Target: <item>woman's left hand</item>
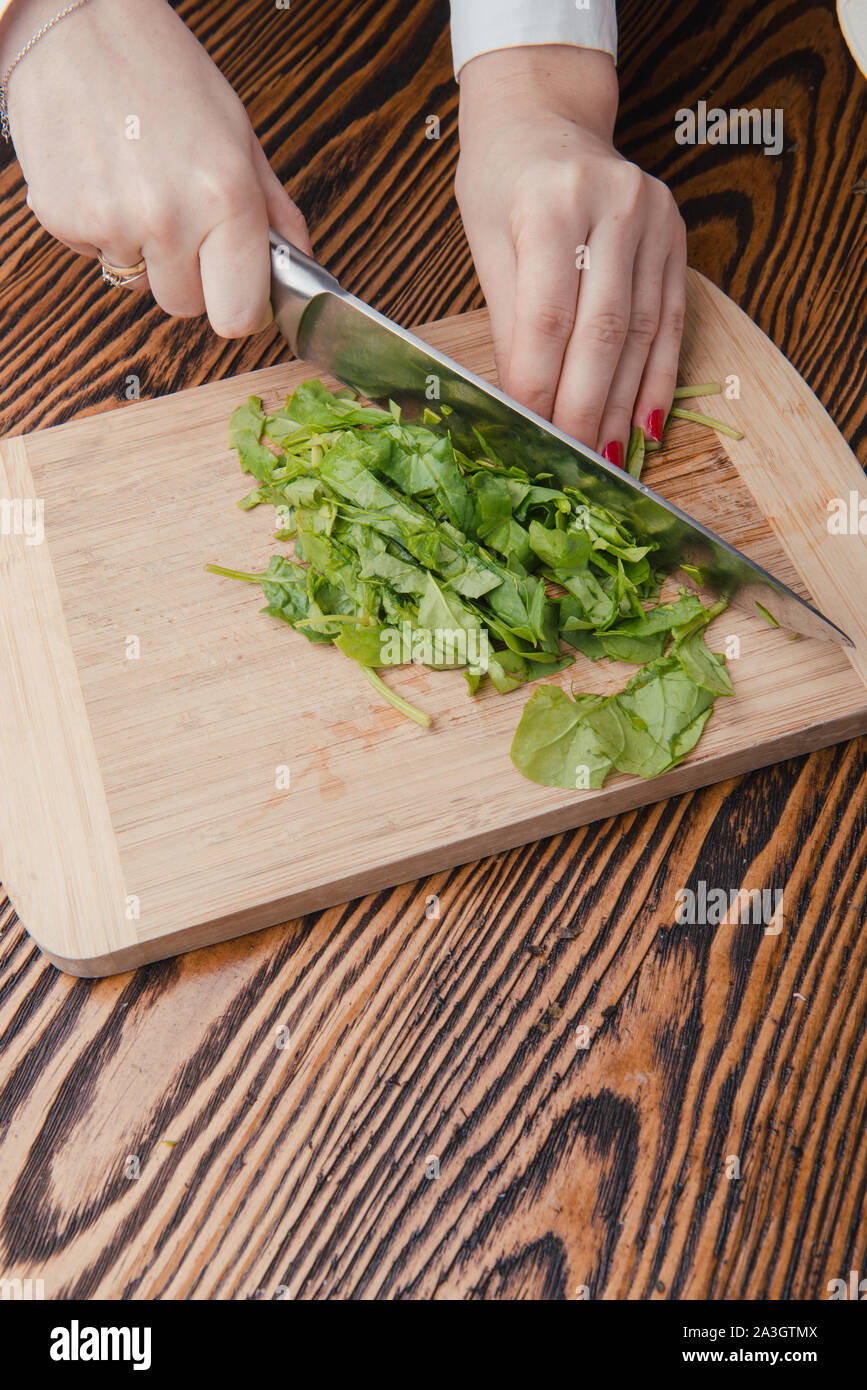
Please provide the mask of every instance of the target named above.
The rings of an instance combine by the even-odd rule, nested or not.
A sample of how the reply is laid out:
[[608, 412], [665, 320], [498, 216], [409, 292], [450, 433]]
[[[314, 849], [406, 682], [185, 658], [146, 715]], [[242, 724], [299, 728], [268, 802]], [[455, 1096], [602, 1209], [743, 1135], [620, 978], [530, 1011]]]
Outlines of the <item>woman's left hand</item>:
[[461, 149], [456, 186], [461, 213], [489, 309], [500, 380], [506, 392], [622, 467], [632, 422], [658, 441], [673, 398], [684, 314], [686, 249], [685, 227], [668, 187], [622, 158], [611, 144], [618, 96], [613, 59], [600, 51], [552, 46], [501, 50], [475, 57], [461, 71]]

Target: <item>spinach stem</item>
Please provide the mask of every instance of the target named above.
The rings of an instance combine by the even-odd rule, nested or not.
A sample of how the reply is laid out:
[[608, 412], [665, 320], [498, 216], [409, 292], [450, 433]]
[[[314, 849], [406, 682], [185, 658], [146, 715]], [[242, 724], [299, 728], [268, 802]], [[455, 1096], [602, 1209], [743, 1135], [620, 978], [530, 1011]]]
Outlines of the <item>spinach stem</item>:
[[699, 413], [679, 408], [672, 408], [670, 413], [672, 417], [687, 420], [704, 425], [732, 438], [738, 440], [745, 438], [743, 433], [730, 425]]
[[423, 727], [430, 727], [432, 721], [429, 715], [419, 710], [390, 689], [374, 670], [369, 666], [359, 663], [361, 669], [365, 677], [374, 688], [391, 704], [401, 713]]
[[[285, 579], [278, 576], [270, 577], [267, 572], [255, 573], [243, 572], [208, 563], [205, 567], [207, 571], [218, 575], [248, 582], [259, 583], [263, 580], [270, 584], [288, 586], [298, 582], [297, 577], [293, 579]], [[301, 573], [301, 567], [296, 565], [296, 569]]]
[[720, 384], [716, 382], [711, 382], [691, 386], [687, 385], [676, 387], [674, 391], [674, 399], [686, 399], [709, 395], [721, 394], [722, 388]]
[[728, 608], [728, 599], [724, 597], [720, 598], [707, 609], [707, 622], [708, 624]]
[[219, 575], [245, 581], [258, 583], [263, 576], [260, 574], [243, 572], [208, 563], [205, 568], [208, 572]]

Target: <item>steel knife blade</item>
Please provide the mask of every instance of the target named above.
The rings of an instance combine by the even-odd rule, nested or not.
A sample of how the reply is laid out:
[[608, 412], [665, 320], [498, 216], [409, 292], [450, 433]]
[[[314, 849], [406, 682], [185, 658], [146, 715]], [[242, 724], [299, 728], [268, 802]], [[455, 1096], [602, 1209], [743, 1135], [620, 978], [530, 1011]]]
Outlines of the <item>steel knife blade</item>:
[[343, 289], [327, 271], [272, 230], [271, 234], [272, 302], [276, 321], [294, 354], [380, 405], [395, 400], [406, 419], [415, 420], [428, 408], [448, 407], [447, 425], [458, 448], [478, 447], [477, 429], [505, 463], [523, 466], [531, 475], [549, 474], [558, 486], [578, 487], [590, 501], [606, 508], [642, 539], [656, 542], [655, 562], [678, 573], [683, 582], [755, 613], [757, 604], [782, 626], [795, 633], [854, 646], [847, 634], [782, 582], [674, 504], [456, 362]]

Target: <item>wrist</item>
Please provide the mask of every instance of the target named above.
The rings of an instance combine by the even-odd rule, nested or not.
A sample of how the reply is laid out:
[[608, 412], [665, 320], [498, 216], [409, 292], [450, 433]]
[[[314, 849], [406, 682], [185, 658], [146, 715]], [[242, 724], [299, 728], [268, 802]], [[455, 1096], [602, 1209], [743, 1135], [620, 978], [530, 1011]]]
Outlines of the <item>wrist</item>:
[[[0, 81], [5, 75], [7, 70], [17, 55], [42, 27], [74, 0], [13, 0], [0, 17]], [[70, 14], [60, 22], [64, 25], [73, 18]]]
[[617, 112], [618, 92], [616, 69], [611, 55], [599, 50], [579, 48], [571, 45], [539, 45], [496, 50], [476, 56], [463, 66], [460, 75], [461, 107], [463, 111], [478, 105], [489, 112], [507, 111], [510, 117], [525, 115], [532, 117], [542, 111], [556, 114], [591, 130], [601, 138], [611, 141]]
[[[75, 0], [11, 0], [11, 4], [0, 15], [0, 81], [4, 76], [17, 55], [41, 29], [71, 4]], [[70, 25], [79, 31], [84, 23], [89, 26], [113, 26], [141, 15], [145, 8], [165, 8], [167, 0], [89, 0], [61, 20], [37, 43], [58, 41], [62, 45], [73, 31]]]

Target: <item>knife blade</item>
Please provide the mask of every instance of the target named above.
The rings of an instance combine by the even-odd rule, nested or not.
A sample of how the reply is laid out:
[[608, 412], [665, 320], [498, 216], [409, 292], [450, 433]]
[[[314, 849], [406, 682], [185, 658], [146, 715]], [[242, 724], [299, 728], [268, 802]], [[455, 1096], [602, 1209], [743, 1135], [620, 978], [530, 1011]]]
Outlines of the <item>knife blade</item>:
[[681, 509], [516, 401], [343, 289], [332, 275], [272, 230], [270, 237], [272, 276], [272, 304], [276, 321], [294, 354], [380, 405], [395, 400], [406, 419], [415, 420], [427, 409], [449, 408], [448, 428], [459, 449], [478, 448], [477, 429], [504, 462], [521, 466], [532, 475], [551, 475], [558, 486], [578, 487], [590, 501], [607, 509], [641, 538], [656, 543], [655, 563], [677, 572], [681, 581], [755, 613], [757, 603], [781, 625], [795, 633], [854, 646], [847, 634], [783, 583]]

